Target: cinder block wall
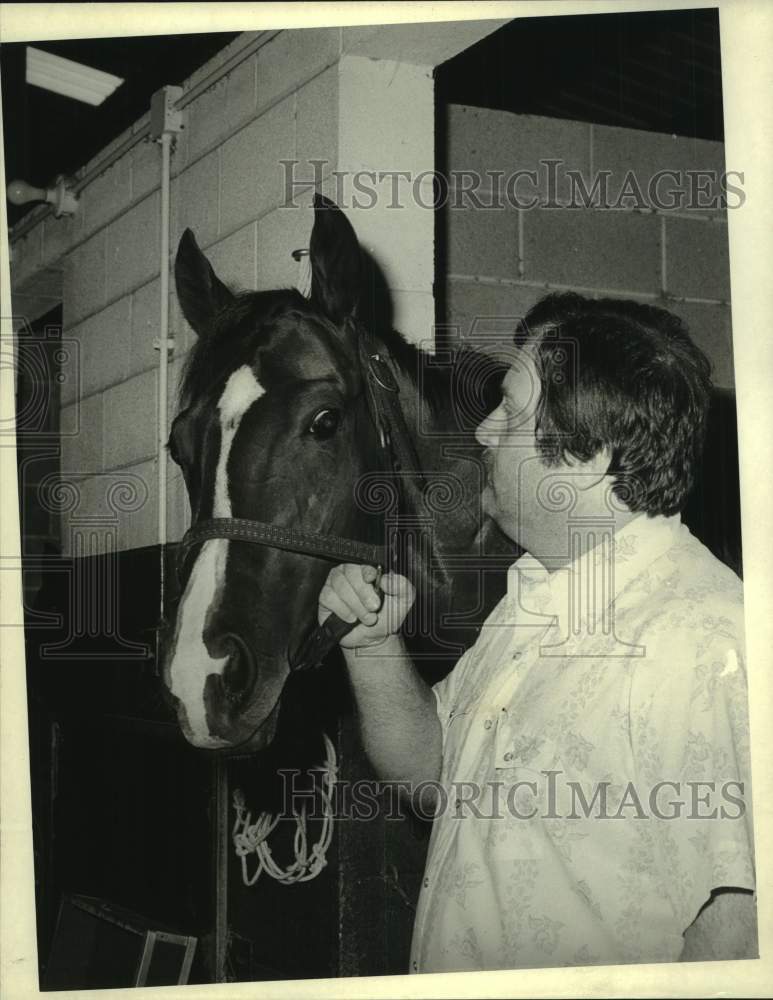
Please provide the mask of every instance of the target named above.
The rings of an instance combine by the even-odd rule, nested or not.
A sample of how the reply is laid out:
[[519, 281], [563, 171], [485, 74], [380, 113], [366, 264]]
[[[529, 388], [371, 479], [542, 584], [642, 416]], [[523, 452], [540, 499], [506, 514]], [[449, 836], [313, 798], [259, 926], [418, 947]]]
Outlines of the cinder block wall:
[[[78, 214], [70, 219], [45, 218], [14, 245], [14, 310], [22, 316], [38, 292], [42, 276], [61, 274], [65, 352], [61, 386], [62, 477], [71, 484], [61, 496], [63, 551], [86, 545], [89, 553], [154, 544], [157, 537], [157, 459], [158, 351], [154, 348], [159, 322], [160, 146], [143, 140], [82, 189]], [[338, 66], [342, 45], [341, 28], [280, 32], [186, 106], [172, 161], [171, 208], [171, 254], [185, 228], [191, 227], [223, 280], [245, 289], [291, 286], [298, 280], [298, 265], [289, 257], [293, 248], [307, 246], [312, 220], [310, 191], [296, 199], [299, 208], [280, 207], [286, 199], [282, 160], [298, 160], [295, 177], [314, 179], [309, 160], [323, 160], [325, 178], [336, 167], [338, 140]], [[180, 315], [173, 286], [170, 290], [170, 334], [176, 342], [169, 377], [169, 419], [174, 413], [179, 375], [195, 336]], [[179, 470], [169, 462], [168, 539], [178, 539], [187, 526], [188, 506]], [[184, 83], [185, 94], [244, 45], [243, 35]], [[147, 122], [147, 115], [85, 166], [85, 174]]]
[[[245, 58], [243, 35], [183, 84], [183, 101], [195, 87], [202, 92], [186, 102], [185, 125], [172, 161], [172, 254], [183, 228], [190, 225], [223, 279], [248, 289], [293, 285], [300, 276], [289, 252], [307, 244], [313, 220], [310, 189], [287, 208], [283, 160], [296, 160], [295, 179], [315, 181], [332, 197], [339, 191], [336, 169], [344, 179], [344, 209], [352, 208], [352, 173], [407, 169], [426, 178], [435, 167], [433, 68], [496, 29], [500, 21], [279, 31], [257, 37], [258, 50]], [[100, 163], [144, 128], [147, 115], [77, 174], [91, 179], [81, 192], [79, 213], [72, 219], [55, 219], [36, 208], [24, 222], [33, 226], [13, 240], [13, 309], [20, 323], [63, 301], [65, 327], [62, 378], [62, 489], [57, 491], [64, 551], [95, 552], [154, 544], [157, 538], [157, 483], [156, 432], [159, 290], [160, 153], [156, 143], [140, 142], [105, 169]], [[385, 272], [394, 300], [394, 322], [411, 341], [430, 343], [435, 319], [432, 212], [408, 199], [398, 216], [385, 208], [391, 180], [377, 180], [378, 204], [368, 212], [349, 212], [362, 243]], [[169, 410], [173, 411], [176, 385], [193, 336], [181, 318], [172, 289], [170, 327], [176, 345], [171, 367]], [[181, 479], [170, 464], [168, 538], [174, 542], [187, 527], [188, 510]]]
[[[458, 329], [459, 336], [482, 341], [508, 324], [507, 317], [519, 317], [550, 290], [570, 289], [592, 296], [626, 297], [662, 305], [686, 319], [693, 337], [712, 360], [715, 384], [732, 389], [733, 378], [726, 212], [719, 208], [688, 208], [686, 193], [692, 181], [687, 171], [706, 171], [721, 175], [724, 169], [723, 143], [461, 106], [447, 108], [447, 172], [456, 179], [456, 200], [450, 194], [444, 218], [447, 258], [445, 322]], [[522, 206], [537, 198], [537, 207], [512, 207], [503, 196], [504, 209], [453, 207], [471, 202], [459, 196], [462, 170], [475, 174], [501, 170], [507, 179], [518, 170], [537, 171], [537, 184], [527, 177], [514, 188]], [[589, 192], [600, 172], [609, 171], [609, 202], [617, 202], [628, 171], [633, 173], [648, 205], [644, 209], [638, 196], [619, 200], [622, 208], [570, 208], [571, 190], [566, 170], [579, 171]], [[671, 178], [664, 178], [660, 191], [685, 191], [680, 208], [653, 210], [647, 192], [650, 179], [663, 169], [678, 172], [682, 188]], [[490, 205], [493, 181], [476, 192], [481, 203]], [[545, 168], [544, 160], [560, 161], [557, 167]], [[700, 204], [711, 202], [709, 189]], [[557, 183], [548, 191], [551, 173]], [[738, 199], [731, 194], [727, 200], [732, 206]]]

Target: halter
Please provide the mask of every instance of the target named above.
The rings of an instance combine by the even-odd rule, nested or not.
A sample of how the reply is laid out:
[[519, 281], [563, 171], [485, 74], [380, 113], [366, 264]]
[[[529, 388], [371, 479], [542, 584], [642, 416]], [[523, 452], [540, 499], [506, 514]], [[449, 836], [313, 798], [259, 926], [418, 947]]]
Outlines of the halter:
[[[311, 556], [337, 563], [342, 561], [376, 566], [379, 571], [396, 563], [395, 550], [340, 536], [278, 525], [248, 518], [213, 518], [199, 522], [188, 530], [181, 541], [178, 557], [178, 572], [181, 577], [191, 551], [196, 546], [212, 539], [228, 539]], [[399, 400], [399, 388], [389, 360], [380, 353], [378, 343], [369, 331], [360, 329], [358, 338], [360, 367], [365, 385], [368, 410], [377, 432], [385, 467], [401, 492], [405, 490], [404, 477], [395, 475], [404, 469], [420, 488], [425, 483]], [[291, 672], [311, 669], [320, 664], [334, 646], [357, 625], [332, 614], [320, 625], [316, 626], [302, 644], [290, 665]]]

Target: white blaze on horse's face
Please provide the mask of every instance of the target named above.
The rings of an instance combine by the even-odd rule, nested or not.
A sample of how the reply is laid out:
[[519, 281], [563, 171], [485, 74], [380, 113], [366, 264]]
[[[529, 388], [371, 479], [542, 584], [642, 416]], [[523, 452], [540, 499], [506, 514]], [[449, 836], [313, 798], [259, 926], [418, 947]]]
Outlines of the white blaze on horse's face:
[[[207, 678], [212, 674], [222, 674], [229, 657], [211, 658], [202, 634], [208, 617], [216, 611], [224, 588], [229, 542], [224, 539], [213, 539], [204, 543], [195, 562], [178, 610], [176, 635], [169, 670], [170, 689], [185, 709], [189, 739], [200, 747], [215, 748], [227, 746], [227, 742], [211, 736], [207, 722], [204, 694]], [[229, 455], [241, 421], [247, 411], [265, 392], [250, 367], [245, 365], [233, 372], [217, 405], [221, 434], [220, 450], [216, 470], [212, 517], [232, 517], [227, 470]]]

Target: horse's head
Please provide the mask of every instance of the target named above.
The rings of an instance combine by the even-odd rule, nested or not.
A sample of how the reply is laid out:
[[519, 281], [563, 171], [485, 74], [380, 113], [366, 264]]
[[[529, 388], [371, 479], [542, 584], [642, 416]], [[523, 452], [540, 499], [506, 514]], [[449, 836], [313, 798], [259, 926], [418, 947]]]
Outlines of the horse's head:
[[[178, 297], [185, 317], [199, 338], [191, 354], [182, 389], [182, 408], [173, 425], [168, 448], [184, 474], [194, 524], [214, 518], [245, 518], [313, 532], [366, 540], [373, 527], [354, 501], [352, 484], [371, 467], [378, 450], [363, 388], [358, 354], [356, 313], [361, 281], [361, 252], [353, 230], [339, 209], [317, 196], [310, 248], [312, 292], [309, 300], [294, 290], [232, 294], [216, 275], [188, 230], [180, 240], [175, 271]], [[309, 556], [217, 537], [193, 549], [183, 574], [183, 589], [164, 667], [164, 682], [175, 699], [181, 727], [189, 742], [203, 748], [264, 748], [273, 738], [281, 695], [295, 651], [315, 623], [318, 594], [331, 564]]]

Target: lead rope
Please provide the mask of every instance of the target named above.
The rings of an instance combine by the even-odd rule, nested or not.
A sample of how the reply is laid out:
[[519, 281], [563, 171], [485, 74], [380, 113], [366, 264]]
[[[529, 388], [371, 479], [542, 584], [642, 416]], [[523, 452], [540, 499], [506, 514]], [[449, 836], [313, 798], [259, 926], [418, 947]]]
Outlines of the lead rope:
[[[327, 864], [327, 852], [332, 842], [334, 814], [332, 794], [338, 775], [337, 758], [332, 741], [323, 732], [326, 754], [324, 765], [313, 770], [321, 771], [321, 786], [317, 790], [321, 798], [323, 815], [319, 839], [309, 853], [306, 802], [299, 811], [293, 808], [296, 829], [293, 843], [295, 860], [285, 868], [280, 867], [273, 858], [267, 839], [283, 817], [262, 812], [253, 824], [251, 812], [247, 810], [244, 794], [241, 789], [234, 790], [233, 801], [236, 817], [232, 832], [232, 839], [236, 854], [241, 860], [243, 884], [249, 887], [255, 884], [264, 871], [281, 884], [290, 885], [311, 880], [317, 876]], [[249, 875], [248, 858], [254, 854], [259, 864], [253, 875]]]

